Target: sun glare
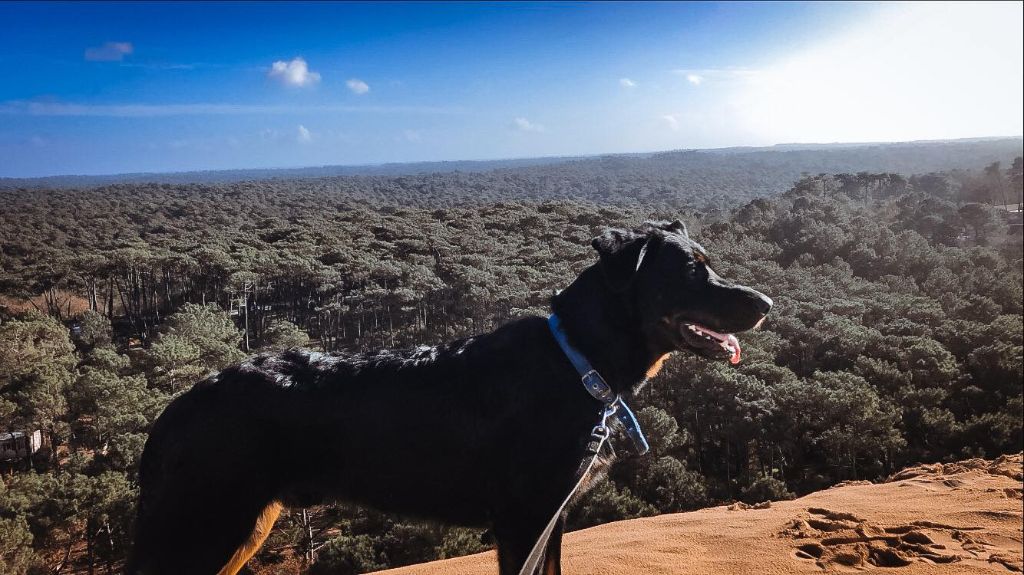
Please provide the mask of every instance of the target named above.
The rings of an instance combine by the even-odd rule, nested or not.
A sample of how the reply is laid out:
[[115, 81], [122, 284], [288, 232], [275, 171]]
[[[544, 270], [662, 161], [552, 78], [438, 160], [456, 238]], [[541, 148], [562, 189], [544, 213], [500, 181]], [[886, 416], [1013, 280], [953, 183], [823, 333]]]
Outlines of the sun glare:
[[731, 101], [739, 122], [755, 138], [776, 142], [889, 141], [967, 137], [979, 135], [1014, 135], [1022, 133], [1022, 3], [989, 4], [904, 4], [882, 7], [877, 14], [852, 29], [823, 39], [767, 68], [745, 74]]

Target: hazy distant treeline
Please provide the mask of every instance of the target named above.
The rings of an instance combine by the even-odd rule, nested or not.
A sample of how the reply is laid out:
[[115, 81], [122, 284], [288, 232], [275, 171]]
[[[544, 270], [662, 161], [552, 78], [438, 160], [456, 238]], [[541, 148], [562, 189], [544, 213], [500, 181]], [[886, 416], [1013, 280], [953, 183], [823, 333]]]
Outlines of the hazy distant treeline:
[[294, 187], [347, 197], [430, 207], [479, 202], [573, 198], [605, 203], [636, 199], [659, 204], [681, 198], [687, 205], [704, 209], [733, 207], [737, 201], [783, 192], [805, 173], [894, 173], [905, 175], [975, 168], [997, 162], [1007, 164], [1022, 152], [1022, 138], [1006, 138], [886, 144], [844, 145], [782, 145], [765, 148], [737, 148], [571, 158], [535, 158], [503, 160], [393, 164], [370, 166], [329, 166], [287, 169], [236, 170], [158, 174], [127, 174], [107, 176], [60, 176], [28, 179], [0, 178], [0, 189], [30, 188], [34, 189], [81, 188], [120, 184], [226, 184], [246, 181], [255, 182], [244, 189]]

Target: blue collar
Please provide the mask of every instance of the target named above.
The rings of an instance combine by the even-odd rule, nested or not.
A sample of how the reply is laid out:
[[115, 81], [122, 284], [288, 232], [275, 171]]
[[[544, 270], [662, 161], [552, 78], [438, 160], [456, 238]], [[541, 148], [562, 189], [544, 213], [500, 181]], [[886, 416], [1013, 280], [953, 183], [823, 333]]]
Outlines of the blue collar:
[[564, 353], [580, 375], [584, 387], [590, 395], [604, 404], [606, 408], [614, 411], [615, 418], [621, 423], [624, 429], [633, 442], [638, 454], [643, 455], [649, 450], [649, 446], [636, 418], [621, 396], [615, 394], [611, 387], [593, 367], [583, 354], [571, 345], [562, 327], [560, 318], [555, 314], [551, 314], [548, 319], [548, 324], [551, 332]]

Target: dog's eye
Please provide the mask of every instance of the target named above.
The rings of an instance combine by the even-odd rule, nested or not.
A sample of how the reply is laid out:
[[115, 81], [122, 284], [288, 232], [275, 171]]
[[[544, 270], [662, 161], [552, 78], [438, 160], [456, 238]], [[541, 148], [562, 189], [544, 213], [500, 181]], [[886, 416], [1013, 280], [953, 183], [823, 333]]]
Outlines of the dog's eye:
[[705, 264], [703, 265], [708, 265], [708, 259], [705, 255], [698, 252], [693, 252], [693, 256], [696, 263]]

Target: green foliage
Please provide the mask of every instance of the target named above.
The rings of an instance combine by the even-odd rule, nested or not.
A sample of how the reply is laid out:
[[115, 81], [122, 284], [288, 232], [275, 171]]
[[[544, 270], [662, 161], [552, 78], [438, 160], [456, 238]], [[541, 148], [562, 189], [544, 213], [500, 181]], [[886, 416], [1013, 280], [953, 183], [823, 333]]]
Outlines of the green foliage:
[[270, 351], [274, 351], [286, 349], [294, 347], [301, 347], [308, 346], [310, 342], [308, 335], [301, 330], [297, 325], [286, 320], [273, 320], [268, 327], [263, 333], [262, 342], [263, 342], [262, 349]]
[[113, 335], [112, 328], [109, 320], [104, 315], [92, 310], [87, 310], [79, 316], [80, 333], [78, 337], [79, 344], [88, 349], [111, 344]]
[[128, 356], [120, 353], [115, 349], [111, 347], [98, 347], [89, 351], [84, 355], [80, 364], [80, 369], [91, 368], [106, 372], [119, 374], [128, 371], [131, 366], [131, 361]]
[[981, 245], [988, 245], [990, 236], [997, 234], [1005, 224], [999, 213], [992, 207], [981, 203], [969, 203], [960, 208], [958, 213], [965, 224], [970, 227], [976, 241]]
[[741, 491], [740, 499], [744, 502], [754, 504], [769, 501], [777, 501], [793, 499], [796, 495], [789, 491], [787, 485], [784, 481], [774, 477], [763, 475], [754, 480]]
[[86, 366], [70, 393], [75, 412], [92, 415], [89, 427], [93, 444], [102, 449], [109, 448], [109, 441], [119, 437], [123, 447], [126, 440], [123, 436], [145, 431], [167, 403], [170, 398], [158, 389], [148, 388], [145, 378], [140, 375], [132, 376], [121, 376], [114, 373]]
[[656, 456], [671, 453], [677, 449], [689, 443], [688, 433], [684, 430], [680, 430], [678, 423], [673, 416], [662, 408], [651, 406], [645, 406], [635, 414], [650, 444], [650, 454]]
[[246, 357], [240, 349], [241, 335], [227, 314], [213, 304], [205, 305], [185, 304], [180, 311], [169, 317], [167, 322], [162, 326], [156, 340], [146, 353], [145, 359], [154, 384], [161, 389], [173, 393], [211, 373], [237, 362]]
[[384, 562], [388, 565], [399, 565], [421, 563], [438, 558], [437, 550], [440, 540], [439, 528], [435, 525], [418, 522], [409, 522], [401, 521], [389, 525], [384, 535], [380, 538]]
[[459, 527], [450, 527], [445, 529], [441, 543], [438, 547], [438, 558], [442, 559], [462, 556], [477, 553], [487, 550], [489, 548], [481, 542], [482, 534], [481, 530]]
[[[130, 541], [130, 531], [138, 490], [122, 472], [104, 472], [95, 476], [75, 474], [67, 478], [66, 487], [66, 495], [69, 508], [77, 510], [75, 518], [84, 521], [87, 543], [91, 538], [99, 558], [115, 560], [125, 555]], [[105, 537], [97, 536], [101, 531]]]
[[308, 575], [354, 575], [383, 569], [388, 566], [381, 554], [375, 547], [373, 538], [368, 535], [341, 535], [326, 543], [320, 550], [316, 561], [308, 571]]
[[[689, 454], [690, 438], [687, 430], [681, 430], [675, 418], [661, 407], [645, 406], [636, 413], [651, 446], [651, 451], [643, 458], [633, 457], [617, 464], [612, 477], [616, 483], [626, 486], [627, 491], [620, 495], [632, 494], [645, 503], [654, 507], [660, 512], [672, 512], [699, 508], [709, 502], [704, 476], [687, 469], [684, 461]], [[635, 514], [640, 512], [627, 510], [626, 514]]]
[[56, 446], [66, 439], [69, 433], [65, 417], [67, 406], [65, 393], [73, 378], [73, 369], [77, 360], [67, 329], [54, 319], [38, 314], [29, 314], [22, 318], [10, 320], [0, 324], [0, 349], [4, 352], [0, 366], [0, 414], [4, 414], [10, 425], [22, 426], [28, 429], [42, 429], [48, 435], [51, 445]]
[[569, 529], [579, 529], [604, 523], [653, 515], [657, 514], [657, 509], [633, 495], [628, 487], [620, 488], [606, 478], [602, 478], [584, 494], [577, 499], [569, 510], [567, 517], [567, 525]]
[[703, 478], [700, 474], [688, 471], [684, 463], [671, 456], [663, 456], [639, 467], [638, 473], [631, 483], [635, 486], [637, 496], [654, 507], [660, 512], [674, 512], [698, 508], [708, 503], [707, 493]]
[[33, 538], [23, 517], [17, 517], [10, 519], [0, 517], [0, 575], [22, 575], [26, 574], [35, 561], [31, 545]]
[[[702, 160], [682, 154], [650, 159], [643, 169], [624, 159], [515, 172], [313, 181], [299, 189], [289, 182], [251, 182], [221, 186], [124, 186], [30, 194], [5, 191], [5, 211], [0, 214], [0, 292], [7, 296], [42, 295], [46, 311], [63, 321], [69, 296], [83, 296], [93, 310], [79, 314], [75, 346], [62, 322], [38, 313], [0, 317], [0, 428], [42, 429], [51, 443], [50, 459], [5, 478], [0, 493], [0, 573], [42, 570], [40, 550], [90, 548], [74, 567], [122, 561], [127, 546], [137, 466], [149, 426], [168, 400], [208, 374], [242, 359], [245, 340], [263, 352], [310, 345], [329, 351], [429, 344], [484, 331], [523, 315], [546, 313], [548, 298], [594, 259], [588, 242], [604, 226], [629, 226], [649, 218], [687, 217], [693, 233], [713, 253], [716, 272], [769, 293], [777, 304], [761, 330], [741, 334], [744, 362], [737, 367], [680, 353], [632, 400], [653, 451], [637, 459], [624, 441], [615, 441], [620, 457], [568, 511], [570, 529], [740, 499], [751, 502], [783, 499], [848, 479], [881, 477], [909, 463], [1022, 450], [1024, 335], [1020, 237], [1007, 226], [1007, 215], [989, 204], [1020, 194], [1020, 160], [1006, 170], [991, 164], [983, 171], [903, 175], [862, 173], [806, 176], [790, 192], [741, 204], [709, 184], [695, 187], [684, 166]], [[477, 531], [419, 523], [339, 504], [286, 514], [270, 538], [269, 553], [319, 551], [310, 573], [352, 573], [483, 550]], [[725, 172], [731, 190], [753, 198], [753, 183]], [[498, 190], [518, 190], [521, 201], [493, 203]], [[645, 173], [652, 165], [674, 175]]]
[[27, 519], [27, 515], [30, 509], [22, 494], [15, 492], [7, 486], [4, 479], [0, 477], [0, 575], [26, 575], [33, 566], [38, 566], [32, 546], [35, 538], [31, 530]]
[[[0, 481], [0, 518], [6, 518], [11, 520], [12, 529], [27, 526], [31, 543], [37, 547], [53, 542], [60, 533], [69, 531], [72, 527], [72, 517], [74, 512], [61, 491], [66, 479], [50, 474], [38, 474], [30, 472], [15, 475]], [[18, 538], [24, 540], [24, 536], [19, 534]]]

